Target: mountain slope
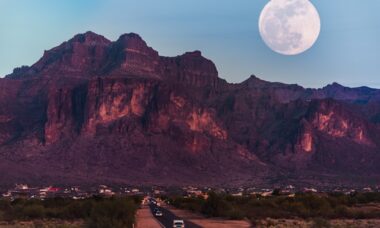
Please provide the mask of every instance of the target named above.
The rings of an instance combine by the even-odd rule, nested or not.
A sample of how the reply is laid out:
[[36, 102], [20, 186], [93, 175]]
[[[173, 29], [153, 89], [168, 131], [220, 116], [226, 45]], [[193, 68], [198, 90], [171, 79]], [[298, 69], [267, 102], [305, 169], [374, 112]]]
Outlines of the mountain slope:
[[[0, 169], [9, 174], [0, 176], [1, 183], [11, 183], [19, 181], [38, 183], [104, 183], [163, 184], [233, 185], [248, 184], [265, 185], [269, 184], [296, 183], [324, 185], [357, 185], [371, 183], [378, 180], [380, 169], [376, 164], [380, 161], [380, 91], [364, 87], [358, 88], [347, 88], [335, 83], [321, 89], [306, 89], [299, 86], [264, 81], [254, 76], [239, 84], [230, 84], [219, 78], [215, 65], [198, 51], [189, 52], [177, 57], [162, 57], [136, 34], [124, 34], [116, 41], [112, 42], [101, 36], [91, 32], [79, 35], [46, 52], [35, 65], [16, 69], [4, 79], [0, 79]], [[365, 175], [361, 182], [355, 181]]]

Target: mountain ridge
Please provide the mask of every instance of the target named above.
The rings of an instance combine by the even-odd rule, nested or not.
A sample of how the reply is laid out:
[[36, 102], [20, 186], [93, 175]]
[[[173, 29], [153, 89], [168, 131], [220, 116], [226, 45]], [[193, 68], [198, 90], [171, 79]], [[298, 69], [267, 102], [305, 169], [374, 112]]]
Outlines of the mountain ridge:
[[380, 160], [380, 90], [365, 87], [349, 88], [335, 83], [319, 89], [304, 88], [300, 85], [265, 81], [254, 76], [240, 83], [230, 83], [220, 78], [215, 64], [199, 51], [188, 52], [174, 57], [162, 57], [137, 34], [131, 33], [121, 35], [117, 41], [110, 41], [104, 37], [91, 32], [78, 35], [45, 53], [33, 66], [18, 68], [0, 82], [0, 170], [10, 174], [0, 176], [1, 183], [21, 182], [48, 183], [59, 181], [63, 183], [119, 183], [185, 185], [261, 185], [296, 184], [329, 186], [336, 185], [357, 185], [374, 183], [380, 179], [380, 168], [376, 165]]

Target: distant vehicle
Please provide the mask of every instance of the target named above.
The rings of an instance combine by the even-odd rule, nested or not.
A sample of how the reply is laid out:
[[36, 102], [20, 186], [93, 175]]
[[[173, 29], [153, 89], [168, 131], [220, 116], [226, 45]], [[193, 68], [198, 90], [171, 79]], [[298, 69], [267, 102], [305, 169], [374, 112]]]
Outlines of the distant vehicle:
[[155, 216], [158, 217], [162, 217], [163, 215], [164, 214], [160, 211], [158, 209], [155, 213]]
[[173, 228], [185, 228], [185, 224], [183, 220], [173, 220]]
[[151, 203], [156, 205], [157, 203], [157, 201], [153, 199], [150, 200]]

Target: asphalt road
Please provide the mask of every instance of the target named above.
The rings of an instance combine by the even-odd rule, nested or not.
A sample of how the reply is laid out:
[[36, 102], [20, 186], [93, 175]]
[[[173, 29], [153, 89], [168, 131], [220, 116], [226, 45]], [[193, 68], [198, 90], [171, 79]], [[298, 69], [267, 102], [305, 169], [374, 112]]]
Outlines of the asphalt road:
[[[172, 228], [173, 226], [173, 220], [177, 219], [182, 220], [184, 220], [186, 228], [201, 228], [201, 226], [195, 224], [187, 220], [185, 220], [174, 215], [173, 213], [166, 209], [161, 207], [159, 207], [151, 203], [149, 205], [152, 213], [155, 218], [166, 228]], [[153, 212], [154, 208], [159, 208], [159, 209], [163, 214], [163, 216], [161, 217], [156, 217]]]

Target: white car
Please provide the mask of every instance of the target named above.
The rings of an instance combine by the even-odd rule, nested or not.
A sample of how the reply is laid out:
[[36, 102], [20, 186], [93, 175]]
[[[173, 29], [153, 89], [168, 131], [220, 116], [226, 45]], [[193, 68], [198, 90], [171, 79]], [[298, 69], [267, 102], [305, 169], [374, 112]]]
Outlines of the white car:
[[185, 228], [185, 224], [183, 220], [173, 220], [173, 228]]
[[162, 217], [163, 215], [164, 214], [160, 211], [158, 209], [155, 213], [155, 216], [158, 217]]

